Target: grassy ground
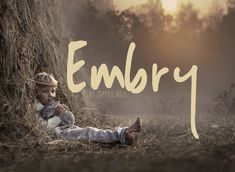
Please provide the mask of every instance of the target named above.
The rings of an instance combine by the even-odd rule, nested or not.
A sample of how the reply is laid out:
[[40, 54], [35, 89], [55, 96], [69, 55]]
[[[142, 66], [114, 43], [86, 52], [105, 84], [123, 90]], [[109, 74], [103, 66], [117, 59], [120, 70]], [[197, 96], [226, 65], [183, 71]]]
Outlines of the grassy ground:
[[65, 141], [59, 142], [49, 142], [45, 144], [39, 144], [35, 141], [30, 145], [26, 145], [22, 142], [13, 143], [0, 146], [1, 156], [0, 160], [1, 164], [1, 171], [90, 171], [182, 171], [235, 171], [235, 131], [235, 122], [234, 117], [227, 117], [215, 117], [202, 119], [197, 122], [200, 138], [199, 140], [194, 139], [189, 129], [191, 127], [187, 124], [183, 124], [182, 119], [171, 117], [163, 117], [156, 120], [150, 120], [144, 119], [143, 131], [140, 135], [139, 141], [137, 145], [129, 147], [120, 145], [105, 145], [90, 143], [86, 141], [78, 142]]
[[[32, 79], [37, 72], [44, 70], [55, 75], [62, 84], [66, 79], [66, 58], [62, 58], [66, 55], [67, 42], [63, 39], [65, 39], [61, 16], [63, 4], [62, 1], [53, 0], [30, 0], [32, 1], [24, 0], [20, 1], [14, 0], [1, 0], [0, 5], [1, 22], [0, 23], [0, 37], [2, 41], [0, 47], [1, 64], [0, 97], [0, 116], [1, 120], [0, 125], [0, 171], [80, 171], [179, 171], [234, 171], [235, 148], [234, 141], [235, 120], [231, 117], [198, 119], [198, 127], [200, 136], [200, 140], [195, 140], [190, 132], [189, 119], [172, 116], [162, 116], [154, 120], [144, 119], [144, 127], [138, 144], [131, 147], [116, 145], [105, 145], [90, 143], [85, 141], [73, 142], [45, 142], [46, 139], [40, 139], [41, 133], [37, 129], [32, 118], [32, 101], [34, 96]], [[87, 114], [90, 111], [79, 112], [84, 106], [83, 99], [72, 95], [67, 89], [66, 83], [58, 88], [59, 97], [63, 99], [70, 105], [73, 112], [81, 114], [79, 123], [81, 126], [90, 125], [97, 127], [103, 127], [107, 124], [111, 124], [106, 127], [116, 126], [115, 122], [108, 122], [98, 117], [99, 121]], [[122, 121], [129, 121], [126, 119], [119, 119]]]

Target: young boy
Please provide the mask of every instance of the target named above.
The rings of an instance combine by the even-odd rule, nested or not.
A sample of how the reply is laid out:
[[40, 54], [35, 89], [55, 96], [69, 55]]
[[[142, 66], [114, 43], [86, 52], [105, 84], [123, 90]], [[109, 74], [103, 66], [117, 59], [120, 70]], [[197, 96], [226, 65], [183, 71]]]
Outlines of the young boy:
[[138, 138], [138, 134], [141, 130], [141, 126], [139, 117], [130, 127], [116, 127], [113, 131], [109, 130], [104, 130], [92, 127], [82, 128], [74, 125], [74, 115], [70, 111], [67, 105], [61, 104], [56, 98], [56, 92], [58, 81], [50, 74], [45, 73], [47, 72], [37, 73], [35, 79], [37, 96], [34, 104], [40, 124], [47, 133], [54, 135], [58, 138], [62, 139], [75, 140], [81, 140], [85, 139], [93, 141], [93, 142], [106, 143], [120, 142], [122, 144], [132, 145], [136, 142]]

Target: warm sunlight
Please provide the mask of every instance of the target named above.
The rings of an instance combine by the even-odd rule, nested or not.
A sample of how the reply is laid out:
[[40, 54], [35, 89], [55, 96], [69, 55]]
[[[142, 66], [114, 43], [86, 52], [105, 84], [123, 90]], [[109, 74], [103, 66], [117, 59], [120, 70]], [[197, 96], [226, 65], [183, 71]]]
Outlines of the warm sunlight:
[[149, 1], [147, 0], [113, 0], [114, 5], [120, 10], [124, 10], [129, 8], [133, 6], [136, 6], [147, 3]]
[[[192, 4], [194, 9], [196, 9], [199, 13], [199, 17], [201, 17], [208, 14], [214, 7], [219, 8], [223, 14], [226, 14], [227, 13], [228, 5], [227, 0], [183, 0], [161, 0], [162, 6], [166, 14], [174, 15], [178, 12], [178, 8], [183, 5]], [[127, 9], [133, 7], [139, 6], [143, 4], [151, 4], [149, 0], [113, 0], [113, 4], [115, 7], [117, 9], [122, 11]], [[153, 1], [151, 2], [155, 2], [157, 1]]]
[[177, 8], [177, 0], [162, 0], [162, 7], [166, 12], [166, 13], [170, 14], [174, 14], [176, 12]]

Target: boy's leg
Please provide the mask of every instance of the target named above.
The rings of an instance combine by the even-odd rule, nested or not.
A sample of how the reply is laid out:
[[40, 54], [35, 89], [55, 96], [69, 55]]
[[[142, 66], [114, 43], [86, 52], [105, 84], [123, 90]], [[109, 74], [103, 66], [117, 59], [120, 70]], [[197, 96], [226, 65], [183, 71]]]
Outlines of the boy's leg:
[[126, 141], [125, 140], [125, 131], [127, 127], [121, 128], [122, 127], [118, 127], [114, 130], [104, 130], [92, 127], [81, 128], [77, 126], [74, 126], [74, 127], [61, 130], [59, 129], [57, 129], [56, 133], [58, 134], [56, 135], [63, 139], [76, 140], [90, 140], [94, 142], [107, 143], [111, 143], [120, 141], [123, 145]]
[[138, 139], [138, 134], [141, 130], [141, 125], [140, 120], [138, 117], [137, 119], [130, 127], [126, 127], [122, 128], [120, 127], [114, 128], [116, 129], [112, 131], [110, 130], [104, 130], [92, 127], [81, 128], [77, 126], [76, 126], [70, 128], [62, 129], [58, 128], [56, 129], [56, 133], [59, 138], [73, 140], [90, 140], [95, 142], [106, 143], [111, 143], [120, 141], [123, 144], [133, 145]]

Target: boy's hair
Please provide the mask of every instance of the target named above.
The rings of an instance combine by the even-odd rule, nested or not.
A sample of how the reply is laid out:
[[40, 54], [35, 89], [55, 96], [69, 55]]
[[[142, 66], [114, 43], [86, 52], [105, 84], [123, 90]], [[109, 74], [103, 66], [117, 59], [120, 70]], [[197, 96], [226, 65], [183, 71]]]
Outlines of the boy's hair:
[[50, 86], [56, 86], [58, 85], [58, 81], [56, 80], [52, 74], [49, 74], [45, 72], [41, 72], [37, 74], [36, 74], [35, 78], [34, 82], [35, 81], [37, 87]]

